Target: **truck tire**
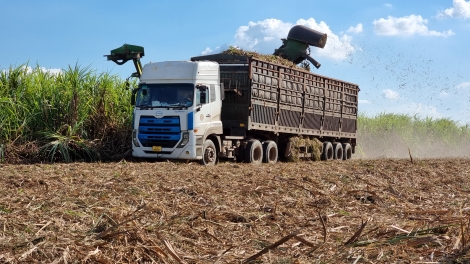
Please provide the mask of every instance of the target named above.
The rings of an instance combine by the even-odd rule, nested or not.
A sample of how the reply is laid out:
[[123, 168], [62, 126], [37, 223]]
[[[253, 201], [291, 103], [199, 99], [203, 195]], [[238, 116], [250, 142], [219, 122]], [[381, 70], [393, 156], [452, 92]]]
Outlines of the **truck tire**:
[[212, 140], [208, 139], [207, 139], [204, 144], [203, 149], [203, 157], [201, 163], [208, 166], [212, 166], [216, 164], [217, 164], [218, 160], [217, 150]]
[[341, 143], [339, 142], [335, 142], [333, 145], [334, 153], [334, 157], [332, 157], [336, 160], [342, 160], [343, 158], [343, 147]]
[[321, 156], [322, 161], [323, 160], [332, 160], [334, 155], [333, 154], [333, 147], [331, 142], [324, 142], [323, 144], [323, 148]]
[[347, 160], [351, 159], [352, 155], [352, 148], [350, 144], [349, 143], [345, 143], [344, 145], [343, 143], [343, 160]]
[[277, 162], [278, 158], [278, 148], [276, 142], [269, 140], [263, 142], [263, 162], [266, 163], [274, 164]]
[[261, 143], [259, 140], [251, 139], [253, 140], [249, 140], [246, 146], [244, 154], [244, 161], [247, 163], [255, 164], [259, 164], [262, 162], [263, 158], [263, 148]]
[[244, 154], [245, 148], [242, 146], [240, 146], [237, 150], [236, 154], [234, 154], [235, 158], [235, 161], [238, 163], [244, 162]]

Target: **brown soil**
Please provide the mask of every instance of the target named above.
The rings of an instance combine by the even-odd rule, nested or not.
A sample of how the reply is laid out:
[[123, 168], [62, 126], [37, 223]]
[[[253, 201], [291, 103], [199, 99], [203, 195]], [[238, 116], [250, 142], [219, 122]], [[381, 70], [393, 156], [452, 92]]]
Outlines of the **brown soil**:
[[470, 159], [451, 159], [409, 160], [380, 159], [376, 160], [352, 160], [345, 162], [303, 162], [256, 166], [232, 163], [222, 163], [214, 167], [205, 167], [195, 163], [155, 162], [82, 163], [46, 165], [0, 165], [0, 263], [190, 263], [469, 263], [470, 179]]

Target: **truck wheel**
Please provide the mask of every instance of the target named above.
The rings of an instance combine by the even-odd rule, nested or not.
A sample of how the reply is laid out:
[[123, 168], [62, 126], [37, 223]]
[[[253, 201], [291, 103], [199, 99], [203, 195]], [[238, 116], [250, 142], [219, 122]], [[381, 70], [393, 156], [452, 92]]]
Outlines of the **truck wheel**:
[[333, 147], [331, 142], [324, 142], [323, 144], [323, 148], [321, 158], [323, 160], [332, 160], [333, 158]]
[[334, 154], [334, 159], [337, 160], [342, 160], [343, 158], [343, 147], [341, 143], [337, 142], [333, 144]]
[[212, 140], [208, 139], [207, 139], [204, 144], [203, 149], [203, 155], [202, 164], [210, 166], [217, 164], [218, 160], [217, 155], [217, 151], [215, 145]]
[[266, 163], [274, 164], [277, 162], [278, 158], [278, 149], [277, 144], [273, 141], [270, 140], [263, 142], [263, 162]]
[[258, 140], [249, 140], [247, 144], [245, 149], [245, 153], [244, 160], [246, 163], [259, 164], [262, 162], [263, 158], [263, 148], [261, 142]]
[[245, 150], [241, 145], [237, 151], [238, 154], [234, 154], [236, 162], [239, 163], [244, 162], [244, 150]]
[[343, 143], [343, 158], [344, 160], [348, 160], [351, 159], [352, 155], [352, 148], [350, 144], [349, 143], [345, 143], [344, 145]]

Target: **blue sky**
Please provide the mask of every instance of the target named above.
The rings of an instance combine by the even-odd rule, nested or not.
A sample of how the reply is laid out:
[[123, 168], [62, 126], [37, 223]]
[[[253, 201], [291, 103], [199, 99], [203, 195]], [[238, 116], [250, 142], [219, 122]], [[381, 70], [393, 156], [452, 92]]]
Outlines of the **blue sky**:
[[120, 67], [102, 57], [125, 43], [144, 46], [145, 54], [142, 63], [169, 60], [186, 60], [194, 56], [222, 51], [231, 45], [247, 50], [270, 54], [282, 44], [281, 38], [286, 38], [290, 27], [301, 24], [328, 34], [328, 40], [324, 49], [311, 48], [311, 55], [322, 64], [321, 68], [311, 70], [319, 74], [355, 83], [361, 87], [359, 108], [362, 113], [373, 116], [379, 113], [401, 113], [435, 118], [450, 118], [463, 124], [470, 123], [470, 1], [460, 0], [422, 0], [404, 1], [356, 0], [342, 1], [292, 0], [288, 1], [270, 0], [251, 0], [147, 1], [64, 1], [54, 0], [30, 1], [18, 0], [12, 1], [0, 0], [0, 21], [2, 36], [0, 43], [0, 69], [27, 63], [34, 67], [38, 65], [54, 72], [78, 64], [83, 67], [89, 66], [98, 73], [110, 72], [125, 78], [134, 71], [132, 62]]

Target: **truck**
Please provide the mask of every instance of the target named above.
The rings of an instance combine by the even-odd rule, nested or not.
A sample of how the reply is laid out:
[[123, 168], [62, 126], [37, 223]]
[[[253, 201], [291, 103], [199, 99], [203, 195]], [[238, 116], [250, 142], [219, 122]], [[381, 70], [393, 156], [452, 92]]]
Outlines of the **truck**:
[[[133, 106], [132, 156], [141, 158], [197, 160], [206, 165], [215, 165], [221, 160], [231, 160], [253, 164], [268, 163], [272, 164], [295, 155], [300, 158], [312, 158], [326, 160], [349, 160], [355, 152], [357, 129], [358, 99], [359, 88], [356, 84], [316, 74], [297, 65], [307, 60], [317, 68], [321, 65], [309, 55], [309, 46], [324, 48], [327, 35], [297, 24], [289, 31], [288, 39], [282, 39], [283, 45], [272, 55], [263, 57], [249, 52], [228, 52], [194, 57], [186, 61], [168, 61], [149, 63], [141, 67], [140, 58], [145, 54], [142, 47], [127, 44], [105, 56], [119, 64], [133, 59], [137, 72], [130, 76], [139, 78], [138, 87], [133, 89], [131, 102]], [[307, 142], [318, 142], [316, 146]]]

